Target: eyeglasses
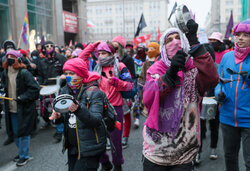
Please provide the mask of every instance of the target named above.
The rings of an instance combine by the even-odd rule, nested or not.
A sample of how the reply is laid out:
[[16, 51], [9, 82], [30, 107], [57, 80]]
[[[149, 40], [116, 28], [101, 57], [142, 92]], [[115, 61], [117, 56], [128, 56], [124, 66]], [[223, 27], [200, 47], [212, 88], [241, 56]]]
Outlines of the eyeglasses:
[[44, 46], [47, 48], [51, 47], [52, 49], [53, 45], [54, 44], [48, 44]]

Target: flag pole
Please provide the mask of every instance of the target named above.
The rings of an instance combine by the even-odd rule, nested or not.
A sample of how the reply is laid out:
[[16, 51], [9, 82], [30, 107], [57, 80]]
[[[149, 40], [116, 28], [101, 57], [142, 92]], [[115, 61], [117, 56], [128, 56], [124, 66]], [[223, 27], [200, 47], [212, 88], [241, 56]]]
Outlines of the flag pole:
[[23, 25], [22, 28], [19, 38], [17, 49], [18, 49], [20, 45], [21, 37], [23, 30]]

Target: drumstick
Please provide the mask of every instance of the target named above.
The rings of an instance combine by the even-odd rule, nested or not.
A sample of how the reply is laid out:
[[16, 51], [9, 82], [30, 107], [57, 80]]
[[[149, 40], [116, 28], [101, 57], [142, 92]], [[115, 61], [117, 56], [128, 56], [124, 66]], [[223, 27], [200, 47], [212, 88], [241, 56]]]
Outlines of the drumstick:
[[213, 97], [206, 97], [210, 99], [215, 99], [215, 96], [211, 96]]
[[57, 78], [55, 77], [51, 78], [48, 78], [48, 80], [57, 80]]
[[11, 101], [16, 99], [12, 98], [0, 96], [1, 99], [11, 100]]

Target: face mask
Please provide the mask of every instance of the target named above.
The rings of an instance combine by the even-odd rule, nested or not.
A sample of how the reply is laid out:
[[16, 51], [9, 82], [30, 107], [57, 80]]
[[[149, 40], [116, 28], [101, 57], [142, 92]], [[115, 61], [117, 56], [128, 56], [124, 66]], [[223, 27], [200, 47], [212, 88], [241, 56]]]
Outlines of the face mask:
[[169, 59], [173, 59], [172, 58], [177, 52], [177, 51], [181, 49], [181, 40], [177, 39], [174, 39], [170, 44], [166, 45], [166, 50], [167, 56]]
[[218, 42], [212, 42], [211, 45], [213, 46], [214, 50], [214, 51], [219, 52], [226, 50], [225, 49], [225, 47], [222, 43]]
[[9, 58], [8, 57], [7, 62], [8, 66], [12, 66], [15, 62], [15, 59]]
[[73, 89], [75, 89], [81, 86], [80, 85], [80, 84], [82, 80], [82, 78], [77, 79], [73, 79], [73, 77], [71, 76], [66, 76], [66, 81], [69, 86]]

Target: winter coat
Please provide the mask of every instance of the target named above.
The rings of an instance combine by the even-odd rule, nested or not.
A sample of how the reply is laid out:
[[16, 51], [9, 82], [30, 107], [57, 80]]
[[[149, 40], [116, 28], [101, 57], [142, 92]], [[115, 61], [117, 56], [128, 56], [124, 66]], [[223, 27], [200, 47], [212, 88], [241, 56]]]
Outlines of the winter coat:
[[40, 64], [38, 67], [38, 75], [37, 77], [39, 84], [48, 85], [55, 84], [55, 81], [53, 80], [48, 80], [48, 78], [53, 78], [59, 76], [64, 73], [63, 72], [62, 69], [65, 62], [66, 62], [66, 58], [63, 56], [59, 54], [55, 53], [55, 56], [52, 58], [46, 59], [48, 58], [43, 58], [40, 60]]
[[[97, 82], [90, 82], [90, 83], [83, 85], [82, 89], [79, 93], [75, 99], [77, 99], [79, 103], [79, 107], [76, 112], [73, 113], [76, 115], [76, 134], [78, 158], [83, 157], [94, 156], [99, 155], [105, 152], [106, 148], [106, 132], [103, 120], [103, 115], [104, 103], [103, 105], [104, 97], [104, 93], [97, 88], [98, 85]], [[68, 132], [69, 128], [68, 123], [69, 117], [69, 113], [65, 113], [57, 122], [64, 122], [65, 127], [64, 128], [64, 135], [65, 139], [64, 144], [64, 149], [71, 149], [70, 145], [69, 147]], [[73, 95], [72, 91], [67, 85], [60, 89], [60, 94], [68, 94]], [[95, 86], [95, 88], [91, 94], [89, 98], [87, 96], [86, 91], [87, 87], [92, 87], [90, 86]], [[87, 98], [89, 99], [89, 108], [87, 108]]]
[[[223, 92], [226, 96], [225, 102], [219, 107], [220, 115], [220, 121], [221, 123], [235, 127], [241, 127], [250, 128], [250, 54], [245, 58], [243, 62], [236, 64], [235, 63], [234, 50], [225, 54], [222, 59], [218, 69], [219, 76], [225, 79], [234, 80], [231, 82], [217, 85], [215, 92], [215, 97], [220, 93], [221, 85]], [[241, 72], [245, 71], [249, 73], [247, 75], [244, 81], [242, 76], [238, 74], [231, 74], [227, 72], [227, 68], [229, 68], [236, 72]]]
[[[21, 137], [30, 135], [30, 134], [33, 130], [35, 126], [36, 119], [37, 117], [36, 104], [35, 100], [38, 99], [39, 93], [39, 86], [30, 72], [26, 69], [20, 69], [17, 75], [16, 80], [16, 94], [17, 98], [19, 96], [21, 100], [21, 102], [17, 102], [17, 120], [18, 122], [17, 137]], [[4, 70], [2, 76], [2, 85], [6, 94], [6, 97], [8, 97], [8, 75], [7, 70]], [[12, 130], [11, 123], [11, 121], [9, 111], [9, 102], [8, 100], [4, 100], [5, 109], [5, 113], [7, 116], [7, 121], [6, 119], [8, 130]]]
[[136, 77], [135, 73], [134, 60], [132, 57], [126, 54], [125, 54], [121, 61], [122, 62], [125, 64], [129, 71], [131, 75], [132, 79], [135, 79]]

